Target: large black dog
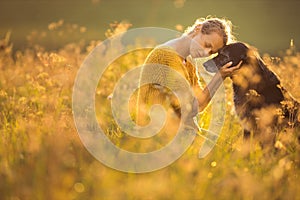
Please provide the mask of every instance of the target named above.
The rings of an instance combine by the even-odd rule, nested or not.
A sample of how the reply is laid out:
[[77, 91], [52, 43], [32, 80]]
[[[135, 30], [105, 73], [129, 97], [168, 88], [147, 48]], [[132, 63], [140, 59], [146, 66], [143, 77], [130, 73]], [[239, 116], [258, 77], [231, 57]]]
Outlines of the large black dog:
[[235, 110], [240, 119], [244, 129], [244, 136], [248, 137], [252, 131], [254, 136], [259, 136], [262, 140], [271, 142], [270, 140], [274, 139], [275, 133], [284, 127], [293, 127], [299, 125], [299, 119], [298, 112], [300, 112], [299, 103], [281, 86], [280, 81], [276, 75], [267, 67], [259, 56], [258, 52], [252, 47], [240, 42], [227, 45], [218, 51], [218, 55], [204, 63], [203, 65], [208, 72], [217, 72], [222, 66], [230, 61], [233, 62], [232, 66], [237, 65], [242, 60], [243, 62], [240, 69], [236, 70], [230, 78], [231, 78], [233, 86]]

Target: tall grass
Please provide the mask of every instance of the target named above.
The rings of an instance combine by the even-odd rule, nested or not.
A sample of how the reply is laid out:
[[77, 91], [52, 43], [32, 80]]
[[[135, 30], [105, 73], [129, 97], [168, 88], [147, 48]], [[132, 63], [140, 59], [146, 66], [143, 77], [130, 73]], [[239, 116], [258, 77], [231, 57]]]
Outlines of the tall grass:
[[[295, 136], [298, 131], [291, 129], [281, 133], [276, 144], [276, 151], [266, 153], [254, 142], [248, 146], [243, 143], [241, 131], [242, 129], [234, 112], [231, 93], [230, 80], [225, 81], [227, 95], [226, 116], [221, 135], [216, 146], [210, 154], [203, 159], [197, 159], [199, 148], [204, 139], [198, 135], [192, 145], [183, 156], [171, 165], [165, 168], [151, 173], [139, 174], [123, 173], [107, 167], [102, 164], [89, 154], [80, 141], [73, 120], [71, 103], [72, 89], [76, 74], [83, 60], [99, 41], [86, 42], [82, 41], [74, 41], [57, 50], [47, 50], [31, 37], [30, 45], [24, 50], [13, 49], [8, 35], [1, 40], [0, 47], [0, 196], [4, 200], [21, 199], [300, 199], [299, 186], [300, 165], [299, 156], [300, 149]], [[106, 132], [107, 136], [118, 146], [130, 150], [146, 151], [161, 147], [166, 142], [163, 137], [155, 141], [137, 141], [127, 136], [116, 126], [111, 114], [109, 97], [117, 80], [127, 71], [133, 67], [142, 64], [149, 50], [142, 50], [129, 53], [125, 58], [119, 58], [108, 68], [100, 81], [96, 94], [96, 107], [99, 123]], [[285, 86], [296, 98], [300, 99], [299, 87], [300, 77], [300, 54], [293, 47], [282, 53], [280, 57], [275, 58], [269, 55], [264, 55], [264, 59], [279, 76]], [[107, 37], [129, 28], [128, 24], [113, 24], [107, 33]], [[49, 25], [49, 32], [54, 31], [62, 26], [63, 22]], [[86, 31], [85, 27], [78, 28], [72, 27], [82, 33]], [[210, 113], [203, 113], [203, 120]], [[107, 87], [100, 87], [103, 83]]]

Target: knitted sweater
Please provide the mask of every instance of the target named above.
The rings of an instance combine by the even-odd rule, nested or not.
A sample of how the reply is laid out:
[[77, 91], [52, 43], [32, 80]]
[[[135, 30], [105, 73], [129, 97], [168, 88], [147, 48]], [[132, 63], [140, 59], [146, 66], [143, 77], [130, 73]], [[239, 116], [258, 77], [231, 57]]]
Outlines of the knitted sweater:
[[[169, 47], [161, 47], [154, 48], [147, 57], [143, 66], [140, 78], [140, 87], [138, 92], [137, 107], [137, 112], [142, 105], [148, 108], [152, 105], [157, 104], [164, 105], [167, 109], [171, 106], [177, 115], [180, 117], [180, 110], [181, 110], [179, 101], [171, 90], [160, 85], [166, 85], [170, 88], [178, 88], [182, 87], [182, 79], [180, 80], [172, 71], [168, 70], [167, 71], [162, 68], [157, 66], [163, 66], [168, 67], [174, 70], [183, 76], [190, 86], [196, 86], [199, 82], [196, 71], [196, 69], [191, 62], [185, 61], [176, 51]], [[145, 84], [146, 83], [152, 83], [155, 82], [154, 84]], [[144, 117], [142, 114], [140, 117]], [[162, 83], [160, 84], [155, 84], [156, 83]]]
[[[145, 64], [159, 64], [164, 65], [171, 68], [175, 70], [185, 77], [188, 82], [193, 86], [193, 85], [197, 84], [198, 80], [197, 76], [196, 75], [196, 68], [189, 62], [185, 63], [184, 58], [183, 58], [174, 50], [170, 47], [164, 46], [155, 48], [151, 53], [150, 51], [150, 53], [146, 59]], [[169, 78], [167, 77], [162, 77], [165, 78]]]

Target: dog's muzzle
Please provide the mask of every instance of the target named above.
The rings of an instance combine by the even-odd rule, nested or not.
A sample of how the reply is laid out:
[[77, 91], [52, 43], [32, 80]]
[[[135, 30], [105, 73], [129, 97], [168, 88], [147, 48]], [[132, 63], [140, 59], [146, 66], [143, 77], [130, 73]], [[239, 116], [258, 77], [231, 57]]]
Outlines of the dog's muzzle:
[[218, 68], [216, 64], [213, 59], [211, 59], [203, 63], [204, 68], [205, 66], [206, 71], [211, 72], [209, 73], [214, 73], [218, 71]]

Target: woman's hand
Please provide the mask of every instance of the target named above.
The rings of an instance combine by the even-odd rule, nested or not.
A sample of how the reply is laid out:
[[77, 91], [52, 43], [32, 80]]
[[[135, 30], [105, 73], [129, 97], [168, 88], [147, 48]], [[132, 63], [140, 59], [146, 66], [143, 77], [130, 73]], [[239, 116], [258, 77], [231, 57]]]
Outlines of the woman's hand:
[[226, 64], [222, 67], [221, 67], [219, 71], [221, 75], [222, 78], [224, 79], [229, 76], [231, 76], [234, 71], [240, 68], [240, 67], [242, 63], [242, 62], [241, 60], [238, 64], [238, 65], [231, 67], [232, 63], [233, 62], [230, 62]]

